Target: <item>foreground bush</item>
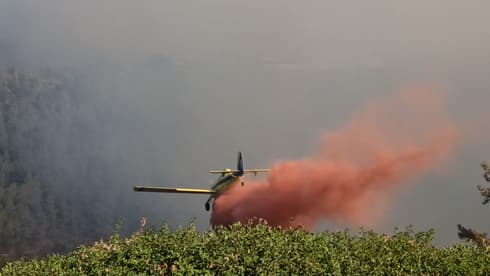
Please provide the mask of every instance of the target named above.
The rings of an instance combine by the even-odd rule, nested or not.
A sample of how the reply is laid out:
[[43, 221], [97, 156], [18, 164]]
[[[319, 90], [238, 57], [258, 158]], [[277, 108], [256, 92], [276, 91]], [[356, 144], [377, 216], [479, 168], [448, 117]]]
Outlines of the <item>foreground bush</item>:
[[300, 229], [281, 230], [262, 225], [252, 227], [235, 225], [229, 229], [221, 229], [216, 232], [198, 233], [193, 226], [173, 231], [166, 227], [159, 230], [147, 230], [126, 238], [115, 235], [107, 242], [99, 242], [90, 247], [84, 246], [65, 256], [55, 255], [43, 260], [21, 261], [7, 264], [1, 270], [1, 275], [124, 275], [147, 274], [155, 275], [166, 274], [195, 274], [200, 275], [223, 274], [229, 275], [254, 274], [270, 275], [285, 272], [289, 274], [339, 274], [355, 275], [378, 274], [395, 275], [399, 274], [462, 275], [490, 275], [490, 257], [487, 253], [488, 249], [469, 245], [457, 244], [447, 248], [437, 248], [431, 244], [433, 237], [433, 231], [415, 233], [410, 229], [395, 232], [392, 236], [382, 235], [367, 231], [354, 235], [344, 232], [327, 232], [311, 234]]

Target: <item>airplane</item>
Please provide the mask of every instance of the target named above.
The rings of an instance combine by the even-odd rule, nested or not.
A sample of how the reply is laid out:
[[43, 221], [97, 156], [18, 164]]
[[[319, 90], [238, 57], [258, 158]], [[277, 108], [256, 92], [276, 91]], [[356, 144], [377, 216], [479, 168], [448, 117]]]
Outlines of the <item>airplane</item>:
[[212, 200], [217, 198], [216, 197], [220, 194], [230, 188], [236, 181], [240, 181], [242, 186], [244, 186], [243, 175], [247, 173], [251, 173], [255, 175], [258, 173], [269, 172], [271, 169], [244, 169], [243, 162], [242, 153], [238, 152], [237, 166], [235, 170], [224, 168], [226, 169], [220, 170], [210, 170], [209, 173], [214, 174], [221, 174], [218, 178], [214, 184], [211, 189], [178, 188], [176, 187], [157, 187], [135, 186], [133, 188], [134, 191], [141, 192], [149, 192], [172, 193], [202, 194], [209, 194], [210, 196], [205, 204], [205, 210], [208, 211], [210, 210]]

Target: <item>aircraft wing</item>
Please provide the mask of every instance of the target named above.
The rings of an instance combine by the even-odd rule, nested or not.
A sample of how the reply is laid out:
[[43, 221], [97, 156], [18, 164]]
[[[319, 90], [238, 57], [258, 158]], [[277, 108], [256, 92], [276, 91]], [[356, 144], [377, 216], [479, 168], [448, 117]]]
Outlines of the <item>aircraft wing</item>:
[[204, 189], [183, 188], [165, 187], [154, 187], [138, 186], [134, 186], [133, 189], [134, 191], [143, 192], [150, 192], [171, 193], [178, 193], [199, 194], [214, 194], [215, 192], [214, 190]]

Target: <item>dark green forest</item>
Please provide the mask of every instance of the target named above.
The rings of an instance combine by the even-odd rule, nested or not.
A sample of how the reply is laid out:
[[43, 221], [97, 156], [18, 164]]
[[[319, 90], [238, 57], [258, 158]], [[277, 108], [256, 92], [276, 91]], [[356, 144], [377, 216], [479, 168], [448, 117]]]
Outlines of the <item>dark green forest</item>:
[[68, 73], [58, 74], [48, 70], [32, 73], [11, 68], [0, 71], [0, 263], [21, 257], [42, 256], [49, 252], [65, 252], [84, 242], [91, 241], [106, 236], [111, 233], [122, 210], [117, 212], [116, 203], [121, 194], [108, 191], [108, 187], [117, 183], [124, 183], [124, 168], [114, 169], [114, 166], [109, 166], [115, 157], [108, 156], [105, 148], [108, 143], [104, 132], [107, 127], [107, 110], [98, 108], [96, 92], [80, 76], [74, 77]]

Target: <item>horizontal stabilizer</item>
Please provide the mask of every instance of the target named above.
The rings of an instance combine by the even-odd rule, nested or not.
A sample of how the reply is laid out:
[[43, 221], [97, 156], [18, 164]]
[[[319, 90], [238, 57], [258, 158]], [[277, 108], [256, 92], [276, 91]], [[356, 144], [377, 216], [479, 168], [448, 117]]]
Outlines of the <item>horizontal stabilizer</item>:
[[[209, 173], [216, 174], [233, 173], [239, 173], [239, 171], [237, 170], [210, 170]], [[244, 173], [253, 173], [255, 174], [264, 172], [268, 172], [272, 169], [248, 169], [244, 170]]]
[[135, 191], [142, 192], [149, 192], [170, 193], [178, 193], [199, 194], [213, 194], [216, 192], [213, 190], [202, 189], [184, 188], [163, 187], [154, 187], [138, 186], [134, 186], [133, 190]]

